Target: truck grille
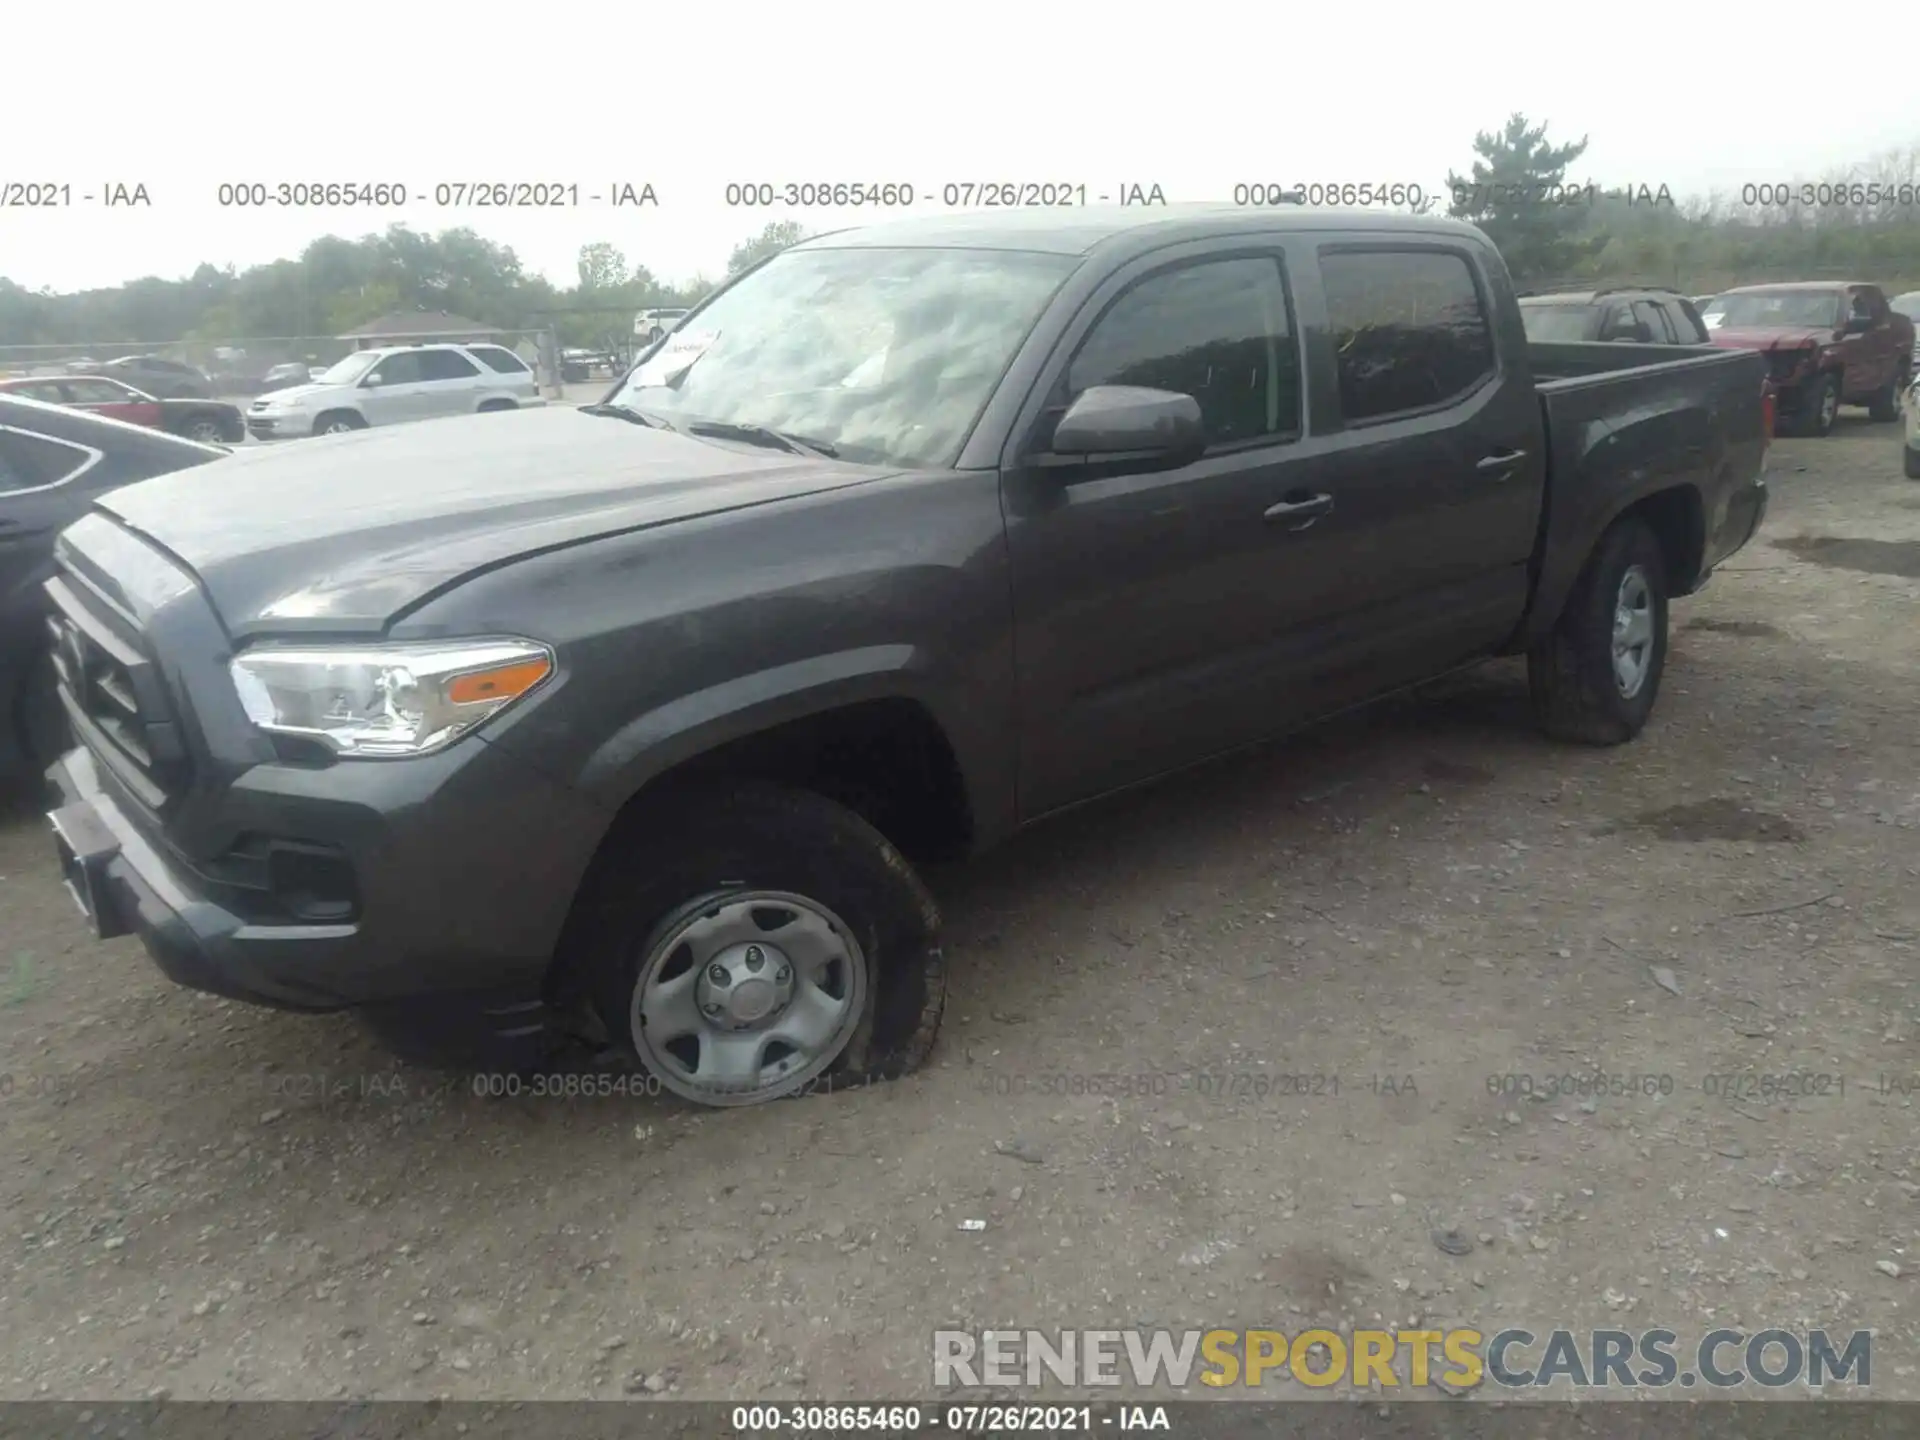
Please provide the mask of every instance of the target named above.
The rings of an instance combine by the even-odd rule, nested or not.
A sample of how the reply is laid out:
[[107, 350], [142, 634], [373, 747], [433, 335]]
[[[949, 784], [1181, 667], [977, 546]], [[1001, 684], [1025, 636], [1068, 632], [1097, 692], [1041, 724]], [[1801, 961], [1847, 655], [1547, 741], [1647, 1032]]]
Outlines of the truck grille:
[[65, 569], [45, 586], [54, 608], [48, 626], [60, 697], [77, 737], [138, 801], [152, 811], [161, 812], [187, 787], [186, 755], [154, 662], [145, 652], [134, 621], [71, 569]]

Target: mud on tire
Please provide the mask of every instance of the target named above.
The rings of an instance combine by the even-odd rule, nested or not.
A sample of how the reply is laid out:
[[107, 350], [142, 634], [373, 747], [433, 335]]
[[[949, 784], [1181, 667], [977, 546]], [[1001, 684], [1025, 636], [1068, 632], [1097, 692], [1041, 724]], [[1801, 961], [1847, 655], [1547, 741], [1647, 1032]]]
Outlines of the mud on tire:
[[814, 793], [754, 782], [718, 782], [663, 795], [625, 819], [603, 848], [579, 900], [563, 952], [562, 990], [586, 1003], [627, 1062], [640, 1067], [632, 1022], [635, 982], [663, 926], [699, 898], [758, 891], [785, 892], [818, 901], [842, 919], [858, 941], [866, 967], [863, 1010], [844, 1047], [823, 1072], [797, 1085], [794, 1094], [846, 1088], [902, 1077], [920, 1065], [930, 1052], [943, 1015], [947, 984], [937, 904], [905, 858], [877, 830], [845, 807]]

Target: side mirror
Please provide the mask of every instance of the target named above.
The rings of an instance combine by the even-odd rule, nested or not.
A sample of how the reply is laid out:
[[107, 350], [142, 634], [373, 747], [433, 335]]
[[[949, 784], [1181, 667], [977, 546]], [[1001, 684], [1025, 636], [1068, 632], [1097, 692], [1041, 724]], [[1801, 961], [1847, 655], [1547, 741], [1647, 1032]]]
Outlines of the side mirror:
[[1205, 452], [1206, 442], [1200, 405], [1193, 395], [1134, 386], [1094, 386], [1081, 393], [1057, 422], [1048, 451], [1039, 461], [1050, 468], [1114, 461], [1136, 469], [1172, 469], [1193, 462]]
[[1871, 316], [1849, 316], [1843, 328], [1843, 333], [1847, 335], [1854, 335], [1870, 333], [1875, 327], [1875, 322]]
[[361, 383], [361, 388], [378, 388], [385, 383], [383, 376], [377, 373], [366, 376]]

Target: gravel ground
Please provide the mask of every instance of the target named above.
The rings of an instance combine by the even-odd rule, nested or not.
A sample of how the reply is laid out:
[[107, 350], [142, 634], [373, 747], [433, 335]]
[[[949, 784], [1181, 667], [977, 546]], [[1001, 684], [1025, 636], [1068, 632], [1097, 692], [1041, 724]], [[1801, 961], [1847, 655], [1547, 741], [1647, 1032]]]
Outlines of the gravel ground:
[[[1698, 598], [1680, 605], [1661, 707], [1639, 743], [1607, 752], [1554, 747], [1527, 728], [1521, 671], [1507, 664], [1262, 753], [1079, 813], [934, 881], [948, 914], [955, 988], [943, 1042], [922, 1074], [888, 1087], [725, 1114], [645, 1098], [480, 1098], [470, 1079], [397, 1066], [347, 1017], [304, 1019], [229, 1004], [169, 986], [132, 943], [84, 940], [35, 817], [15, 810], [0, 834], [0, 1397], [607, 1397], [854, 1398], [927, 1393], [935, 1327], [1424, 1324], [1876, 1328], [1875, 1394], [1920, 1396], [1909, 1280], [1920, 1268], [1920, 1165], [1913, 1146], [1920, 899], [1920, 626], [1920, 487], [1900, 479], [1896, 433], [1849, 414], [1832, 439], [1778, 444], [1769, 526]], [[1629, 1077], [1625, 1094], [1545, 1096], [1552, 1076]], [[1783, 1099], [1762, 1078], [1790, 1073], [1841, 1078]], [[1435, 1244], [1448, 1229], [1473, 1241], [1461, 1256]]]

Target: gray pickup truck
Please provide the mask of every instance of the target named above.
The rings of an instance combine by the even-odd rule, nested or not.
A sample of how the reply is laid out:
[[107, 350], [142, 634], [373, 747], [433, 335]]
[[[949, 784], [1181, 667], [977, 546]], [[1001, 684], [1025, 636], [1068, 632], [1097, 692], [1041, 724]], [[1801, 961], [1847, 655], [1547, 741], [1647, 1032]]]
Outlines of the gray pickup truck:
[[1663, 345], [1529, 345], [1501, 257], [1476, 229], [1426, 218], [1206, 207], [952, 216], [813, 238], [717, 291], [598, 405], [380, 429], [229, 457], [106, 495], [62, 537], [51, 593], [64, 708], [81, 742], [55, 766], [57, 848], [74, 895], [99, 936], [135, 933], [178, 983], [285, 1009], [359, 1008], [405, 1048], [443, 1053], [472, 1030], [525, 1048], [587, 1039], [665, 1092], [724, 1106], [903, 1074], [929, 1053], [946, 995], [938, 909], [911, 860], [977, 851], [1026, 823], [1499, 654], [1527, 654], [1537, 716], [1550, 734], [1595, 745], [1629, 741], [1648, 720], [1667, 656], [1668, 608], [1752, 536], [1766, 508], [1762, 357]]

